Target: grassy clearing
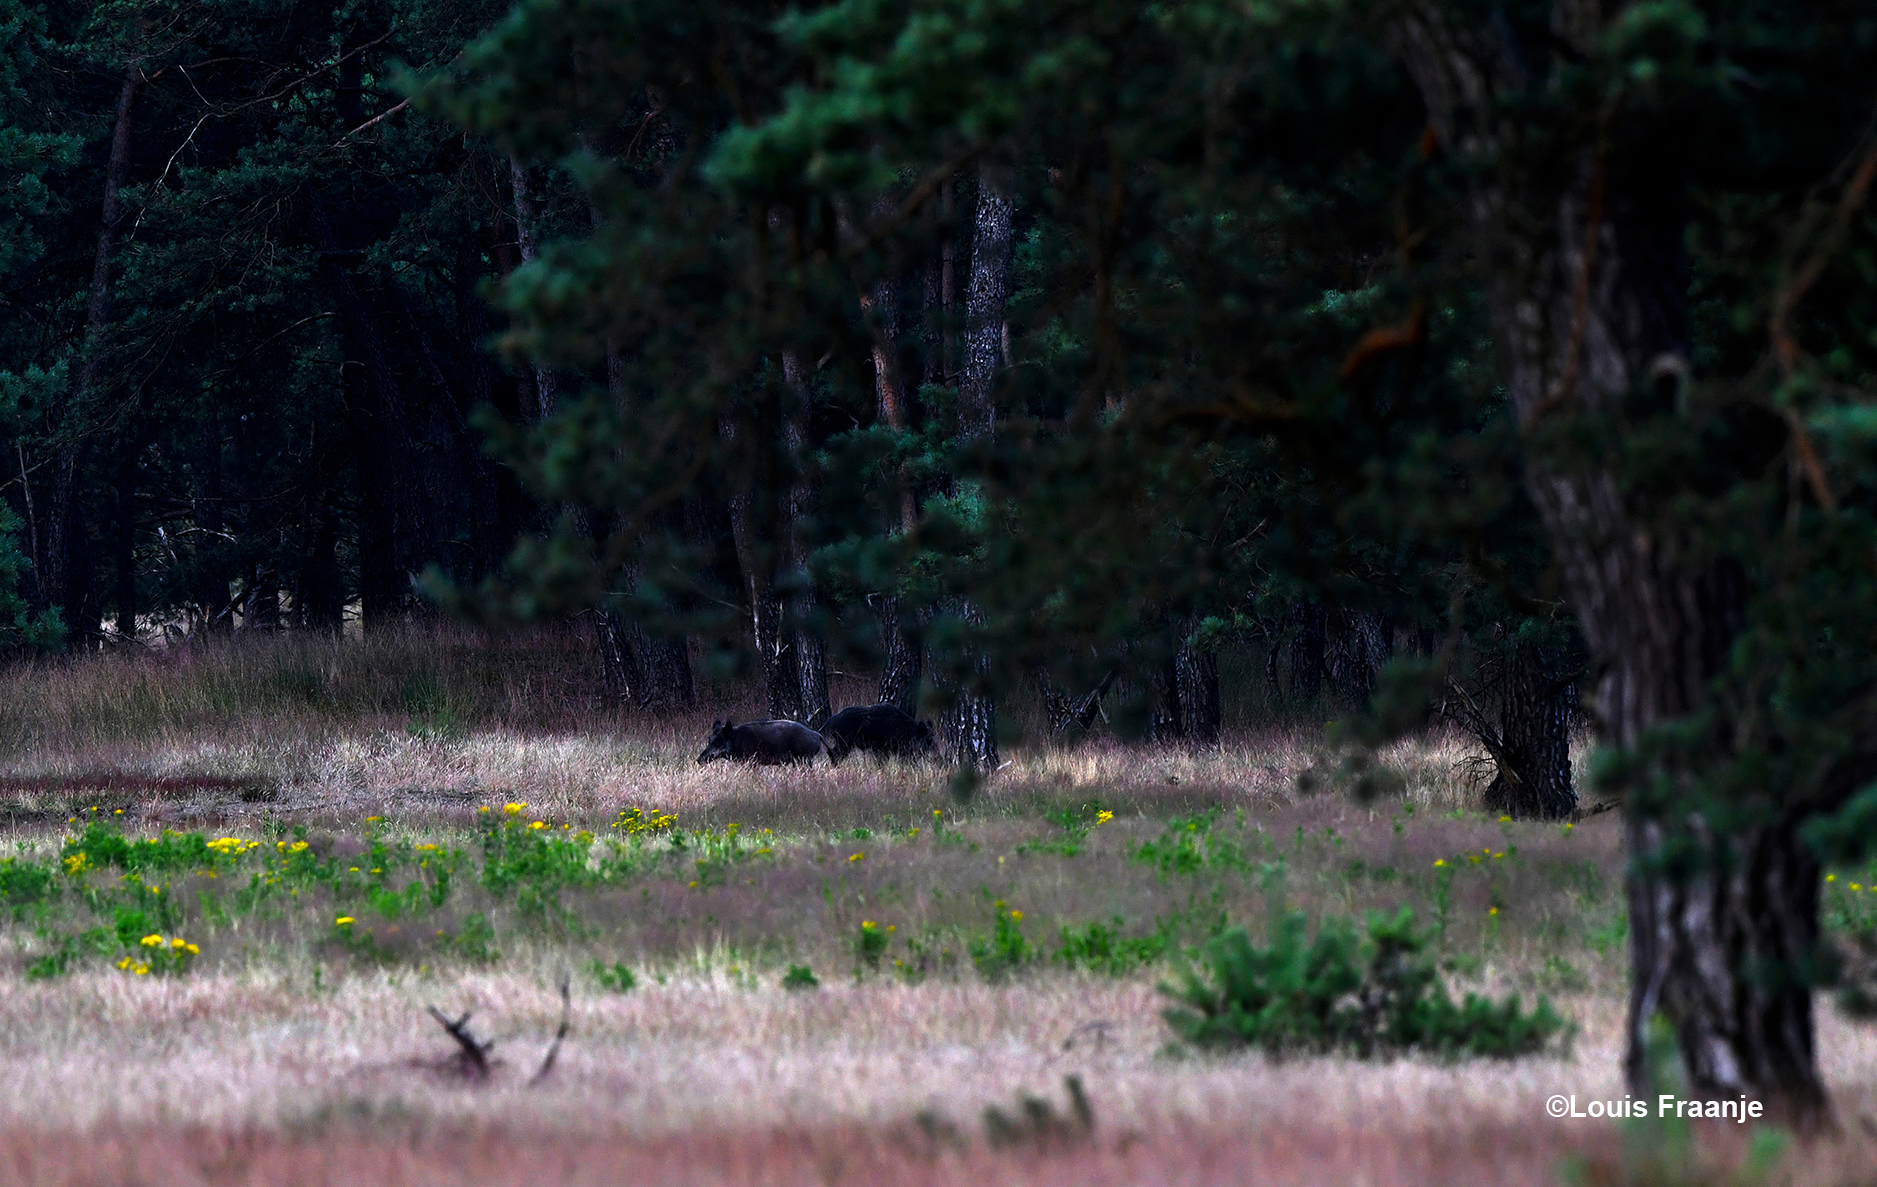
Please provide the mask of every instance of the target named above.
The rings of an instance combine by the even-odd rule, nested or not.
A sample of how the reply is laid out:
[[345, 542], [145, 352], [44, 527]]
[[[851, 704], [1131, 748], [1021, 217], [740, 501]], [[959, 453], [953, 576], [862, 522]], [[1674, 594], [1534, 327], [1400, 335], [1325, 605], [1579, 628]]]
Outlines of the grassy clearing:
[[[1622, 1147], [1609, 1123], [1544, 1119], [1545, 1096], [1617, 1097], [1625, 954], [1619, 824], [1612, 812], [1570, 827], [1498, 821], [1471, 809], [1466, 746], [1438, 735], [1395, 748], [1405, 794], [1363, 806], [1334, 789], [1300, 794], [1297, 775], [1334, 766], [1305, 733], [1244, 732], [1209, 752], [1115, 746], [1022, 749], [971, 803], [952, 802], [944, 769], [896, 763], [790, 770], [694, 764], [714, 703], [690, 721], [619, 724], [582, 710], [571, 693], [547, 707], [516, 693], [552, 665], [551, 648], [467, 673], [440, 661], [415, 708], [394, 694], [434, 649], [414, 635], [365, 662], [342, 646], [298, 640], [189, 658], [112, 659], [12, 675], [9, 760], [0, 767], [0, 1075], [17, 1088], [0, 1106], [7, 1164], [21, 1181], [450, 1182], [582, 1181], [1011, 1182], [1549, 1182], [1575, 1157], [1594, 1181], [1620, 1181]], [[1451, 990], [1548, 999], [1578, 1026], [1574, 1056], [1462, 1062], [1171, 1055], [1159, 984], [1227, 926], [1262, 937], [1292, 908], [1316, 923], [1411, 907]], [[1871, 1107], [1877, 1055], [1865, 1031], [1827, 1015], [1820, 1050], [1847, 1117]], [[497, 1074], [476, 1086], [450, 1071], [451, 1043], [423, 1013], [433, 1003], [497, 1040]], [[1787, 1161], [1798, 1182], [1847, 1182], [1871, 1162], [1860, 1129]], [[1877, 877], [1842, 871], [1827, 888], [1828, 923], [1867, 923]], [[335, 672], [327, 702], [292, 702], [275, 676], [325, 647]], [[573, 1031], [548, 1080], [528, 1083], [559, 1021], [561, 979], [571, 981]], [[1717, 1130], [1700, 1143], [1721, 1164], [1743, 1155], [1745, 1139]], [[1085, 1084], [1095, 1130], [1078, 1130], [1067, 1075]], [[31, 727], [28, 696], [62, 707]], [[86, 705], [114, 696], [116, 717], [92, 718]]]

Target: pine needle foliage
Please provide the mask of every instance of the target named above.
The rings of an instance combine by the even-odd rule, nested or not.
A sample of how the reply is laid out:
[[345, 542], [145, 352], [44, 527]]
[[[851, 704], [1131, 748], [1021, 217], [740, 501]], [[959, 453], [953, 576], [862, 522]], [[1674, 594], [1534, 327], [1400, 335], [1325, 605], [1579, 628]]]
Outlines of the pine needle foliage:
[[1345, 918], [1326, 918], [1312, 938], [1304, 912], [1292, 909], [1276, 915], [1269, 946], [1257, 946], [1243, 929], [1232, 929], [1208, 941], [1199, 952], [1199, 967], [1187, 966], [1176, 981], [1161, 988], [1178, 1003], [1164, 1013], [1169, 1024], [1186, 1041], [1204, 1048], [1258, 1047], [1270, 1056], [1343, 1054], [1365, 1059], [1387, 1059], [1415, 1052], [1450, 1058], [1512, 1058], [1540, 1053], [1571, 1030], [1542, 997], [1528, 1013], [1516, 995], [1497, 1002], [1469, 992], [1459, 1004], [1452, 1000], [1427, 949], [1430, 935], [1417, 930], [1410, 907], [1392, 916], [1370, 911], [1363, 926]]

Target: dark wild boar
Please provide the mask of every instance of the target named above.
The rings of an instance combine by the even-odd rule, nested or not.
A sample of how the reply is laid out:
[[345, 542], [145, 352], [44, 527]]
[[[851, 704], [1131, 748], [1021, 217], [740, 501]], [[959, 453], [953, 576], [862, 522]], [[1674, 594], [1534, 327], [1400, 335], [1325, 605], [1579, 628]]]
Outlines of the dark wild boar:
[[800, 723], [784, 719], [770, 719], [738, 725], [726, 720], [715, 722], [707, 745], [697, 760], [699, 764], [721, 759], [770, 765], [811, 761], [826, 748], [822, 735]]
[[935, 754], [938, 748], [933, 728], [929, 723], [917, 720], [895, 705], [883, 703], [869, 706], [849, 707], [834, 715], [824, 724], [822, 733], [831, 763], [837, 763], [851, 751], [864, 750], [880, 754], [907, 757]]

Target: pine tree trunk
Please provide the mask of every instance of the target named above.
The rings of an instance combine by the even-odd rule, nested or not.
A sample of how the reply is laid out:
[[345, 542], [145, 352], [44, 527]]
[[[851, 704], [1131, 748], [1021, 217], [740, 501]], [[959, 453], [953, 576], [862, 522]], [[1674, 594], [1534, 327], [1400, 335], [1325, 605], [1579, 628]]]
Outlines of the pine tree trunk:
[[[514, 198], [519, 254], [523, 264], [531, 262], [538, 257], [539, 212], [529, 171], [518, 158], [511, 157], [511, 180]], [[558, 385], [553, 369], [536, 360], [532, 365], [531, 373], [534, 381], [535, 413], [538, 420], [545, 420], [553, 414], [557, 403]]]
[[66, 429], [72, 438], [58, 449], [48, 493], [44, 556], [33, 558], [41, 578], [36, 585], [47, 605], [58, 607], [74, 642], [89, 643], [95, 638], [97, 610], [87, 529], [84, 520], [81, 483], [88, 436], [77, 431], [77, 419], [84, 416], [103, 385], [106, 343], [113, 313], [113, 275], [118, 231], [124, 214], [120, 193], [128, 177], [133, 144], [133, 111], [144, 78], [140, 62], [126, 66], [117, 100], [111, 146], [107, 161], [101, 213], [88, 300], [83, 354]]
[[1389, 657], [1389, 634], [1379, 615], [1365, 611], [1339, 611], [1327, 619], [1324, 668], [1334, 700], [1343, 707], [1356, 710], [1366, 707], [1372, 695], [1375, 679]]
[[[1816, 858], [1788, 821], [1718, 837], [1700, 819], [1650, 820], [1632, 815], [1625, 825], [1633, 869], [1628, 879], [1632, 966], [1629, 1043], [1625, 1068], [1632, 1093], [1652, 1088], [1646, 1042], [1648, 1025], [1660, 1013], [1673, 1024], [1690, 1092], [1709, 1099], [1763, 1099], [1775, 1115], [1802, 1125], [1819, 1124], [1829, 1112], [1817, 1065], [1810, 987], [1790, 974], [1811, 967], [1817, 957], [1820, 872]], [[1692, 840], [1714, 872], [1679, 880], [1661, 872], [1638, 872], [1637, 861], [1684, 848]]]
[[[963, 367], [959, 385], [959, 439], [966, 444], [989, 439], [994, 433], [996, 418], [994, 379], [1001, 363], [1002, 330], [1006, 301], [1013, 201], [999, 190], [986, 172], [980, 172], [974, 227], [973, 247], [962, 349]], [[960, 689], [945, 725], [959, 764], [982, 769], [995, 769], [999, 759], [996, 736], [996, 706], [989, 696], [968, 686]], [[967, 603], [957, 608], [967, 622], [981, 621], [977, 611]], [[981, 677], [988, 669], [988, 658], [979, 654], [975, 664]]]
[[1198, 625], [1198, 616], [1190, 616], [1185, 621], [1186, 635], [1180, 639], [1172, 658], [1174, 686], [1180, 708], [1180, 734], [1187, 741], [1204, 745], [1217, 745], [1221, 733], [1221, 703], [1217, 659], [1215, 652], [1196, 648], [1191, 641], [1191, 635]]
[[215, 633], [233, 629], [233, 617], [227, 578], [214, 563], [224, 535], [222, 496], [222, 443], [219, 419], [211, 412], [196, 427], [192, 464], [193, 478], [192, 517], [197, 536], [196, 558], [202, 570], [197, 574], [194, 596], [201, 631]]
[[879, 702], [895, 705], [910, 714], [917, 715], [923, 666], [923, 647], [917, 625], [906, 620], [903, 606], [899, 599], [882, 597], [879, 601], [879, 612], [885, 657], [879, 685]]
[[294, 596], [296, 624], [315, 630], [338, 632], [342, 625], [345, 594], [336, 556], [337, 530], [330, 512], [322, 508], [317, 515], [317, 525], [310, 525], [308, 548], [303, 558]]
[[1578, 807], [1570, 759], [1570, 734], [1577, 703], [1575, 672], [1550, 649], [1528, 639], [1519, 639], [1510, 646], [1502, 685], [1498, 739], [1501, 750], [1493, 756], [1500, 768], [1484, 795], [1484, 805], [1489, 812], [1511, 815], [1516, 819], [1564, 819]]
[[783, 355], [784, 376], [790, 407], [784, 419], [783, 441], [791, 473], [777, 534], [782, 543], [783, 567], [790, 589], [786, 634], [793, 651], [800, 721], [817, 730], [832, 715], [824, 647], [813, 623], [818, 599], [808, 564], [809, 543], [806, 537], [806, 521], [814, 501], [808, 473], [807, 446], [808, 386], [799, 361], [791, 352]]
[[[1717, 710], [1708, 688], [1724, 666], [1742, 621], [1747, 592], [1737, 567], [1707, 558], [1663, 507], [1631, 501], [1617, 472], [1549, 447], [1569, 434], [1544, 432], [1553, 419], [1586, 415], [1621, 424], [1625, 399], [1643, 391], [1670, 398], [1689, 353], [1682, 180], [1658, 160], [1587, 137], [1574, 145], [1547, 145], [1544, 167], [1525, 176], [1476, 170], [1470, 206], [1490, 264], [1484, 287], [1502, 373], [1525, 435], [1524, 475], [1598, 674], [1592, 708], [1608, 745], [1636, 748], [1656, 726]], [[1769, 787], [1772, 823], [1716, 834], [1707, 818], [1669, 792], [1626, 805], [1632, 971], [1626, 1062], [1630, 1092], [1649, 1094], [1648, 1031], [1658, 1013], [1673, 1026], [1690, 1092], [1708, 1098], [1749, 1097], [1800, 1126], [1822, 1122], [1827, 1108], [1815, 1057], [1809, 971], [1815, 967], [1819, 878], [1817, 862]], [[1497, 89], [1529, 86], [1505, 43], [1505, 23], [1456, 28], [1438, 8], [1403, 9], [1395, 27], [1397, 47], [1428, 108], [1430, 128], [1446, 151], [1486, 159], [1505, 172], [1523, 167], [1515, 124], [1496, 110]], [[1594, 0], [1554, 0], [1551, 27], [1576, 52], [1595, 59], [1604, 18]], [[1654, 769], [1649, 784], [1657, 790], [1694, 777], [1693, 773]]]
[[414, 489], [420, 468], [409, 432], [409, 422], [402, 392], [385, 352], [376, 317], [362, 297], [342, 261], [344, 256], [320, 198], [309, 190], [305, 210], [323, 281], [336, 302], [349, 355], [341, 386], [360, 473], [359, 553], [364, 624], [367, 631], [402, 619], [409, 602], [411, 575], [431, 559], [427, 547], [437, 535], [420, 492]]
[[1327, 618], [1325, 609], [1321, 604], [1312, 602], [1298, 607], [1294, 613], [1294, 627], [1289, 644], [1290, 660], [1290, 701], [1299, 709], [1313, 709], [1321, 698], [1325, 661]]
[[[801, 700], [802, 684], [796, 664], [796, 651], [786, 626], [783, 600], [776, 583], [776, 551], [760, 538], [754, 501], [756, 487], [746, 469], [727, 501], [733, 542], [742, 578], [753, 644], [761, 669], [766, 702], [770, 716], [800, 721], [804, 714]], [[733, 441], [737, 434], [736, 425], [726, 422], [722, 434]]]
[[[882, 281], [862, 303], [873, 320], [875, 336], [876, 421], [899, 434], [909, 429], [907, 398], [898, 358], [902, 328], [899, 302], [893, 284]], [[880, 681], [879, 702], [896, 705], [910, 714], [916, 714], [923, 666], [922, 646], [918, 632], [904, 620], [899, 598], [881, 595], [877, 602], [884, 659]], [[917, 528], [917, 501], [911, 484], [903, 473], [895, 475], [897, 521], [888, 525], [888, 531], [911, 535]], [[936, 285], [934, 272], [928, 268], [926, 284], [928, 306], [933, 302]], [[935, 350], [927, 348], [927, 367], [934, 366]]]
[[119, 460], [115, 496], [115, 535], [113, 540], [115, 633], [120, 641], [130, 641], [137, 636], [136, 578], [135, 549], [137, 470], [134, 450], [126, 449]]
[[593, 612], [592, 617], [596, 648], [600, 661], [602, 703], [609, 711], [617, 713], [634, 704], [645, 686], [644, 674], [632, 647], [627, 626], [618, 613], [602, 606]]

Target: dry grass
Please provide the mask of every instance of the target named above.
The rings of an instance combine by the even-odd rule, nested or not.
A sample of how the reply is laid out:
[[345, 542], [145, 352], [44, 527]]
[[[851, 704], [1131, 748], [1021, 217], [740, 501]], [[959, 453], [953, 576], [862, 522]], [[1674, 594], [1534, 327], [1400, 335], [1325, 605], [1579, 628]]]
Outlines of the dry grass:
[[[301, 917], [213, 925], [198, 969], [182, 978], [130, 977], [97, 963], [50, 982], [21, 973], [38, 939], [28, 918], [0, 931], [0, 1083], [0, 1180], [35, 1183], [1552, 1183], [1573, 1159], [1587, 1182], [1625, 1182], [1620, 1129], [1606, 1122], [1547, 1120], [1546, 1096], [1616, 1097], [1623, 995], [1619, 833], [1614, 813], [1565, 829], [1499, 822], [1472, 811], [1462, 742], [1444, 735], [1405, 743], [1385, 756], [1408, 788], [1402, 797], [1362, 806], [1332, 787], [1303, 795], [1297, 775], [1338, 765], [1306, 731], [1241, 731], [1217, 749], [1020, 748], [966, 809], [950, 803], [947, 771], [920, 763], [763, 770], [693, 762], [710, 716], [741, 715], [730, 689], [689, 719], [654, 724], [605, 720], [558, 669], [578, 655], [566, 639], [485, 655], [476, 636], [446, 632], [343, 645], [308, 639], [16, 671], [0, 679], [0, 735], [14, 740], [0, 774], [6, 841], [43, 855], [76, 807], [122, 808], [129, 832], [170, 825], [254, 835], [264, 825], [305, 825], [319, 845], [358, 845], [366, 815], [400, 838], [470, 839], [476, 808], [517, 798], [551, 821], [601, 825], [627, 804], [675, 812], [683, 822], [774, 829], [774, 855], [733, 866], [724, 883], [694, 889], [678, 871], [564, 896], [578, 925], [556, 925], [478, 890], [463, 901], [495, 919], [503, 958], [482, 968], [417, 948], [384, 964], [356, 960], [311, 933], [331, 922], [331, 901], [308, 901]], [[1004, 983], [986, 983], [962, 960], [917, 983], [857, 970], [852, 941], [862, 918], [896, 925], [895, 957], [911, 935], [957, 944], [985, 929], [992, 895], [1023, 907], [1030, 937], [1047, 949], [1059, 927], [1119, 916], [1138, 935], [1156, 918], [1222, 914], [1257, 929], [1276, 896], [1320, 916], [1412, 903], [1429, 918], [1439, 881], [1432, 862], [1485, 850], [1453, 877], [1445, 951], [1457, 986], [1549, 995], [1581, 1027], [1574, 1056], [1508, 1064], [1167, 1058], [1156, 967], [1109, 979], [1040, 964]], [[1847, 1136], [1793, 1153], [1779, 1174], [1797, 1183], [1857, 1183], [1877, 1164], [1861, 1118], [1877, 1112], [1877, 1048], [1866, 1029], [1827, 1014], [1820, 1043]], [[1097, 1118], [1091, 1137], [994, 1149], [979, 1114], [1033, 1093], [1066, 1110], [1062, 1079], [1082, 1076]], [[1163, 877], [1132, 857], [1177, 819], [1208, 812], [1250, 865], [1197, 878]], [[451, 1046], [422, 1007], [472, 1011], [507, 1063], [484, 1085], [440, 1070]], [[1063, 834], [1047, 814], [1093, 801], [1116, 813], [1073, 858], [1021, 849]], [[557, 981], [572, 973], [574, 1031], [547, 1081], [528, 1083], [558, 1019]], [[608, 993], [582, 971], [592, 959], [628, 963], [642, 980], [632, 993]], [[1702, 1134], [1711, 1170], [1739, 1158], [1745, 1138], [1723, 1127]], [[779, 971], [796, 960], [814, 964], [821, 990], [784, 992]], [[208, 883], [179, 878], [171, 889], [184, 901]], [[933, 840], [935, 806], [955, 842]]]

